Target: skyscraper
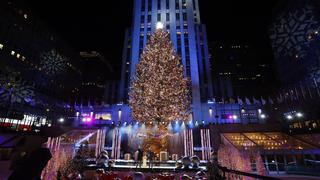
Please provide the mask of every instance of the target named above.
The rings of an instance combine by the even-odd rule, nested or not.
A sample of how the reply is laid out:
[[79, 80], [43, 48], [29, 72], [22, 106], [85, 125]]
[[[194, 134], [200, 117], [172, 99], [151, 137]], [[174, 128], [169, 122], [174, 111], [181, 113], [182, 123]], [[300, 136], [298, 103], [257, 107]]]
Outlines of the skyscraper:
[[273, 72], [271, 68], [271, 63], [268, 62], [265, 54], [263, 58], [259, 53], [256, 53], [260, 51], [251, 44], [240, 42], [234, 43], [236, 42], [215, 42], [213, 43], [209, 43], [209, 47], [211, 55], [212, 74], [214, 83], [214, 93], [215, 97], [219, 99], [222, 98], [227, 99], [231, 97], [233, 98], [238, 97], [256, 97], [267, 96], [273, 92], [276, 82], [273, 77]]
[[147, 42], [149, 37], [156, 29], [156, 25], [159, 21], [164, 25], [163, 29], [169, 32], [176, 52], [181, 56], [182, 63], [184, 67], [185, 76], [190, 78], [191, 82], [192, 105], [193, 119], [196, 120], [201, 120], [201, 103], [206, 102], [213, 98], [213, 90], [210, 70], [206, 31], [205, 25], [201, 24], [198, 0], [134, 0], [133, 23], [131, 28], [127, 31], [125, 39], [125, 45], [123, 55], [121, 80], [119, 100], [126, 102], [131, 77], [135, 75], [135, 69], [141, 54]]

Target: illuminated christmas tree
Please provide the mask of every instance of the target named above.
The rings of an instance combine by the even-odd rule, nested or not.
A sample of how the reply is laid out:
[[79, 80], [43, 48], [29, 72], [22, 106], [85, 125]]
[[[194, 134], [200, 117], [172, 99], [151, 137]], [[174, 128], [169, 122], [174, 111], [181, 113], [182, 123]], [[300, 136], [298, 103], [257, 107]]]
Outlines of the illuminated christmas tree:
[[184, 121], [188, 119], [190, 106], [189, 81], [188, 79], [184, 77], [183, 68], [180, 57], [174, 52], [174, 49], [170, 39], [169, 33], [158, 29], [150, 38], [143, 52], [142, 52], [140, 60], [136, 67], [136, 73], [132, 80], [131, 89], [129, 96], [129, 101], [132, 111], [133, 118], [138, 121], [151, 123], [156, 122], [168, 123], [175, 120], [180, 120]]

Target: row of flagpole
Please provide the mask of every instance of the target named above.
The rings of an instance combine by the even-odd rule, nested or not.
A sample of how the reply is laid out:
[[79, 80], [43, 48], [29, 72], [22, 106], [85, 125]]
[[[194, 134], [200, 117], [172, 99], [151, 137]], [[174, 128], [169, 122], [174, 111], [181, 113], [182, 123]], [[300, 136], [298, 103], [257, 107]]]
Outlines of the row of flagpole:
[[279, 91], [276, 95], [265, 97], [255, 98], [257, 97], [241, 97], [233, 98], [235, 97], [223, 98], [219, 98], [219, 100], [213, 99], [214, 102], [223, 103], [233, 103], [241, 105], [259, 105], [274, 104], [278, 103], [278, 104], [282, 103], [286, 101], [300, 101], [305, 100], [320, 99], [320, 90], [318, 85], [315, 79], [314, 79], [313, 83], [315, 83], [311, 86], [307, 86], [300, 82], [299, 84]]
[[[293, 86], [289, 88], [283, 89], [278, 91], [278, 93], [272, 96], [263, 97], [261, 96], [260, 98], [254, 97], [228, 97], [214, 98], [213, 100], [214, 102], [225, 103], [234, 103], [242, 105], [260, 104], [262, 105], [280, 103], [290, 100], [291, 101], [295, 101], [313, 99], [319, 99], [320, 97], [320, 89], [319, 84], [315, 78], [313, 78], [312, 82], [307, 83], [303, 82], [300, 82]], [[87, 103], [83, 103], [82, 99], [79, 105], [77, 102], [74, 102], [74, 107], [78, 107], [78, 108], [82, 109], [82, 107], [87, 107], [92, 108], [96, 105], [91, 103], [90, 98]], [[104, 105], [108, 105], [102, 102], [100, 104]]]

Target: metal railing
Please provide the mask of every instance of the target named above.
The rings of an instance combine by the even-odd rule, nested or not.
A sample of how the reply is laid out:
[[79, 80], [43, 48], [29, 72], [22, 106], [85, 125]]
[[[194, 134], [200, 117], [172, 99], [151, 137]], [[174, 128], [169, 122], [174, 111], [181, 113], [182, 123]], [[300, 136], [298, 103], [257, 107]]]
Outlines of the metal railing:
[[218, 167], [218, 168], [221, 172], [222, 170], [222, 178], [225, 179], [230, 179], [231, 176], [233, 180], [234, 179], [242, 179], [242, 177], [250, 177], [255, 179], [264, 180], [281, 180], [278, 178], [272, 177], [259, 175], [257, 174], [249, 173], [236, 170], [229, 169], [225, 167], [219, 166]]

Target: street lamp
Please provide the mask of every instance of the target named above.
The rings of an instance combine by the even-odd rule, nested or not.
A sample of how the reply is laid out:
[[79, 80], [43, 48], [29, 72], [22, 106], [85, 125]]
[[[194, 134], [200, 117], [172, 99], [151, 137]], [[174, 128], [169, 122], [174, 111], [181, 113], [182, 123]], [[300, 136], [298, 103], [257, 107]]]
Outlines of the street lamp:
[[261, 119], [265, 119], [266, 117], [266, 115], [265, 114], [261, 114], [260, 117]]
[[297, 112], [296, 115], [299, 119], [300, 118], [304, 116], [303, 115], [301, 112]]
[[292, 115], [288, 115], [285, 117], [289, 120], [293, 119]]
[[61, 123], [65, 122], [64, 121], [64, 118], [59, 118], [58, 122], [59, 121]]

